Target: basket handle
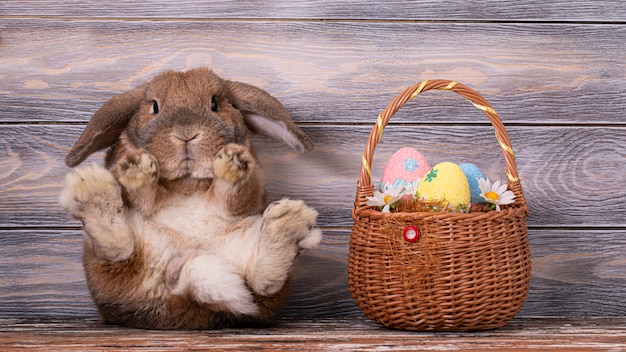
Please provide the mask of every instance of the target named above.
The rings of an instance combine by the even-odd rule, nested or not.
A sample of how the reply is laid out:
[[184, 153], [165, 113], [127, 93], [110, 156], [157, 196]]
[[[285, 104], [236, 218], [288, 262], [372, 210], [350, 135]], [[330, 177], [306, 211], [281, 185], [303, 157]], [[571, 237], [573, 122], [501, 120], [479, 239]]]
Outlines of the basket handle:
[[403, 105], [423, 92], [434, 89], [439, 90], [450, 90], [469, 100], [474, 106], [484, 112], [495, 130], [495, 134], [501, 148], [505, 160], [507, 177], [510, 182], [515, 183], [519, 183], [518, 173], [513, 152], [508, 135], [498, 115], [495, 110], [480, 94], [468, 87], [458, 82], [447, 80], [427, 80], [407, 88], [392, 100], [384, 110], [379, 115], [376, 122], [371, 131], [363, 154], [358, 186], [364, 187], [371, 186], [371, 167], [375, 149], [381, 138], [384, 130], [390, 119]]

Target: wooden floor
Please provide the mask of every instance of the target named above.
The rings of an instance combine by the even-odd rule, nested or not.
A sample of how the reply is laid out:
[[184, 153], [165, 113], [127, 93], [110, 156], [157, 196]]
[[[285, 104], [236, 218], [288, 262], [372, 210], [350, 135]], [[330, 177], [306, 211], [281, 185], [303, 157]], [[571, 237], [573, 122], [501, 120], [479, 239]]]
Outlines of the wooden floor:
[[360, 317], [326, 319], [283, 319], [275, 327], [258, 330], [233, 329], [218, 331], [176, 331], [172, 332], [137, 330], [101, 325], [92, 320], [31, 321], [0, 320], [0, 349], [4, 351], [19, 349], [31, 351], [124, 351], [128, 350], [147, 351], [198, 350], [240, 351], [257, 350], [288, 351], [511, 351], [626, 351], [626, 320], [619, 318], [589, 318], [584, 320], [563, 318], [534, 318], [515, 319], [507, 326], [493, 331], [459, 333], [425, 332], [408, 332], [384, 328]]
[[[626, 276], [626, 6], [620, 1], [431, 1], [294, 0], [240, 1], [52, 1], [0, 0], [0, 348], [23, 348], [27, 350], [141, 349], [250, 348], [348, 350], [456, 349], [461, 350], [518, 349], [625, 350]], [[298, 261], [294, 274], [292, 293], [280, 324], [273, 329], [206, 332], [151, 332], [97, 325], [97, 314], [87, 290], [81, 264], [82, 227], [56, 204], [67, 167], [62, 160], [94, 112], [109, 98], [138, 85], [165, 69], [183, 70], [208, 65], [223, 77], [260, 86], [279, 98], [316, 145], [316, 151], [303, 157], [270, 140], [256, 139], [270, 200], [286, 197], [299, 198], [319, 210], [324, 239], [319, 250], [306, 252]], [[527, 220], [532, 256], [532, 275], [529, 295], [519, 315], [505, 329], [475, 334], [408, 333], [383, 329], [364, 321], [349, 292], [346, 273], [352, 209], [362, 152], [377, 115], [401, 90], [420, 81], [435, 78], [458, 80], [482, 94], [497, 109], [510, 136], [530, 214]], [[504, 163], [492, 129], [483, 115], [464, 100], [445, 92], [432, 92], [409, 103], [392, 119], [376, 152], [372, 174], [379, 177], [387, 157], [406, 144], [418, 148], [431, 161], [476, 162], [491, 179], [504, 179]], [[102, 153], [88, 160], [101, 163]]]

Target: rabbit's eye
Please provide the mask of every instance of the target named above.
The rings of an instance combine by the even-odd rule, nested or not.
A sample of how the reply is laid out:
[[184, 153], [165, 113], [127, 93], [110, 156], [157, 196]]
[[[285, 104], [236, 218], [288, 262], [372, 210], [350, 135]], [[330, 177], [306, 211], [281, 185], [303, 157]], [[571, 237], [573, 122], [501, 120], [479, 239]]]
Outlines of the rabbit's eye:
[[150, 114], [157, 114], [159, 111], [159, 107], [157, 101], [153, 101], [152, 104], [150, 111]]
[[215, 96], [214, 95], [211, 99], [211, 109], [214, 113], [215, 112], [218, 110], [218, 102]]

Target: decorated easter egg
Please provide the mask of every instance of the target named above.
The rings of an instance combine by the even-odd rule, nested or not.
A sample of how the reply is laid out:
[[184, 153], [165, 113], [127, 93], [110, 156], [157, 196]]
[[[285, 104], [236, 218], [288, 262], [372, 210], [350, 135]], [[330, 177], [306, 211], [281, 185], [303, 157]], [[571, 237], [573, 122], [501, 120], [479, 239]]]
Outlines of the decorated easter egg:
[[470, 204], [470, 191], [467, 179], [462, 169], [457, 164], [449, 162], [441, 162], [430, 169], [422, 179], [417, 188], [420, 197], [430, 201], [441, 201], [444, 206], [449, 205], [456, 207], [460, 205], [466, 206]]
[[410, 147], [404, 147], [395, 152], [388, 161], [383, 171], [381, 179], [381, 185], [384, 190], [390, 186], [395, 188], [402, 187], [407, 188], [411, 186], [416, 186], [417, 184], [430, 168], [426, 159], [417, 149]]
[[478, 183], [478, 178], [486, 178], [482, 172], [475, 164], [469, 163], [463, 163], [458, 165], [463, 171], [467, 178], [470, 190], [470, 201], [472, 204], [484, 202], [480, 194], [481, 192]]

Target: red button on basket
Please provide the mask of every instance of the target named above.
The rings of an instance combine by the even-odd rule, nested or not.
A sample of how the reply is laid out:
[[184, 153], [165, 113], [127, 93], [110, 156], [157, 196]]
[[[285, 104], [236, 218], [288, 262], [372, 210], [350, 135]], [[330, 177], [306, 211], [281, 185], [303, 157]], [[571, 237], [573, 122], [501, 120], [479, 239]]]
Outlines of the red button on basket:
[[404, 229], [403, 234], [403, 236], [406, 241], [411, 243], [415, 242], [419, 239], [420, 235], [420, 232], [418, 228], [414, 226], [408, 226]]

